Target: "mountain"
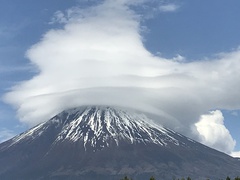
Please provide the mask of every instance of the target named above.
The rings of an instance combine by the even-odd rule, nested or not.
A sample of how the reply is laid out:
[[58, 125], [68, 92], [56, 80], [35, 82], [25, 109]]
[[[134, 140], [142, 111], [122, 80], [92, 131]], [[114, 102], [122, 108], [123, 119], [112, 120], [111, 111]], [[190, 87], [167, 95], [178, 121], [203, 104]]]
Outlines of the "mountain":
[[83, 107], [67, 110], [57, 115], [48, 121], [40, 124], [33, 128], [1, 144], [0, 145], [0, 179], [36, 180], [40, 179], [63, 180], [74, 179], [83, 180], [119, 180], [126, 175], [130, 176], [134, 179], [139, 180], [147, 180], [151, 175], [165, 180], [189, 176], [193, 179], [219, 179], [228, 176], [235, 176], [240, 175], [240, 161], [225, 154], [205, 146], [169, 129], [160, 126], [155, 124], [144, 115], [117, 108], [100, 106], [93, 106], [89, 107]]

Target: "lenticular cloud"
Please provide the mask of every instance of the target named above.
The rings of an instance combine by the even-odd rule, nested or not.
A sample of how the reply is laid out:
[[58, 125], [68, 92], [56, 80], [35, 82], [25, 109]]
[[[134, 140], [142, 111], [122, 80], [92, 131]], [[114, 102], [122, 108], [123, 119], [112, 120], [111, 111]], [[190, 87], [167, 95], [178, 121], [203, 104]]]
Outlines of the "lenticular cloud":
[[53, 29], [48, 31], [39, 42], [31, 47], [27, 52], [28, 60], [40, 70], [33, 78], [17, 85], [5, 96], [5, 100], [16, 107], [20, 121], [33, 125], [46, 120], [57, 113], [65, 109], [83, 105], [101, 105], [122, 106], [154, 114], [159, 123], [172, 128], [187, 135], [191, 135], [192, 131], [197, 131], [194, 125], [199, 119], [201, 115], [212, 109], [240, 109], [240, 70], [240, 50], [238, 49], [232, 52], [219, 54], [213, 59], [192, 62], [184, 61], [176, 61], [175, 57], [168, 59], [151, 54], [144, 46], [142, 39], [141, 17], [133, 11], [125, 1], [106, 1], [101, 4], [87, 9], [73, 8], [67, 11], [67, 16], [60, 12], [55, 20], [65, 23], [62, 29]]

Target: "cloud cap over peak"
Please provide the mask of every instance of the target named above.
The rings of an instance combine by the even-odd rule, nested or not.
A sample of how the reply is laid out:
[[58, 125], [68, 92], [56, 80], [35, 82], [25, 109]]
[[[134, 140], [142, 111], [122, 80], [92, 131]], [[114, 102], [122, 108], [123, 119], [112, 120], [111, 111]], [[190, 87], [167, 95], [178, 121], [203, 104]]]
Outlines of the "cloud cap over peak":
[[64, 13], [58, 12], [53, 20], [63, 23], [63, 28], [49, 30], [40, 41], [31, 47], [27, 52], [28, 59], [40, 72], [31, 79], [17, 84], [10, 92], [5, 95], [5, 100], [16, 107], [21, 121], [33, 125], [46, 120], [62, 110], [83, 105], [110, 105], [128, 107], [154, 114], [158, 116], [158, 121], [163, 125], [190, 136], [196, 135], [201, 137], [197, 129], [192, 128], [207, 111], [214, 109], [240, 109], [240, 84], [239, 80], [240, 74], [240, 49], [220, 54], [213, 59], [190, 62], [180, 56], [169, 59], [151, 54], [144, 46], [141, 34], [142, 29], [140, 16], [128, 6], [132, 5], [123, 0], [115, 1], [108, 0], [86, 9], [73, 8]]

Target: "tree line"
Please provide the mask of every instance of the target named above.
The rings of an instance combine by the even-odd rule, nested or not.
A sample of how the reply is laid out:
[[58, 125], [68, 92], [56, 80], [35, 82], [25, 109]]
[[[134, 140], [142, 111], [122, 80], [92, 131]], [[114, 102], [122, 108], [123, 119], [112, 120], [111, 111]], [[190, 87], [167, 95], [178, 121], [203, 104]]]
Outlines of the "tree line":
[[[228, 176], [227, 176], [225, 180], [240, 180], [240, 176], [239, 178], [238, 176], [232, 179]], [[180, 178], [176, 179], [175, 178], [172, 180], [193, 180], [189, 177], [185, 178], [187, 179], [183, 178], [181, 178], [179, 179]], [[133, 179], [126, 176], [125, 177], [120, 180], [133, 180]], [[152, 175], [149, 180], [156, 180]], [[206, 179], [209, 180], [211, 179]], [[221, 180], [223, 180], [222, 178]]]

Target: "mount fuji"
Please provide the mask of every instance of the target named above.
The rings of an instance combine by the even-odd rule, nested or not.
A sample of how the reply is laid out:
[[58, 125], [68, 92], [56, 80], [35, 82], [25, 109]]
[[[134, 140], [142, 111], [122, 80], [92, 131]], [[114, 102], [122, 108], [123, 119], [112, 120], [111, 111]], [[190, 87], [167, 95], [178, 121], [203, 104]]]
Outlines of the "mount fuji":
[[25, 180], [36, 179], [48, 179], [59, 180], [63, 179], [108, 180], [118, 180], [126, 175], [130, 176], [134, 179], [143, 180], [153, 176], [167, 180], [189, 176], [195, 179], [219, 179], [228, 176], [236, 176], [240, 175], [240, 161], [225, 154], [205, 146], [174, 131], [156, 124], [144, 115], [119, 108], [102, 106], [84, 106], [82, 107], [66, 110], [47, 121], [38, 125], [27, 131], [1, 144], [0, 145], [0, 179], [6, 180], [11, 179]]

